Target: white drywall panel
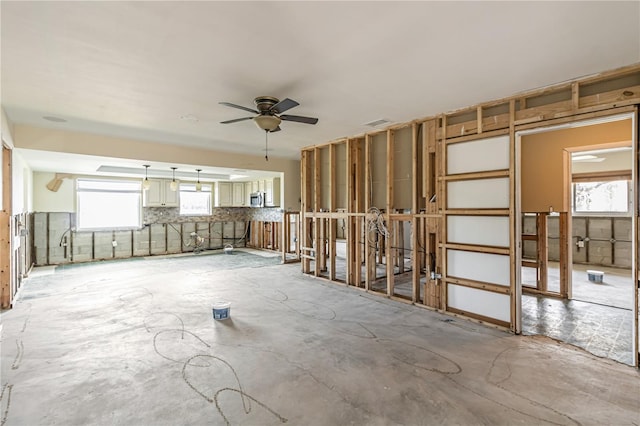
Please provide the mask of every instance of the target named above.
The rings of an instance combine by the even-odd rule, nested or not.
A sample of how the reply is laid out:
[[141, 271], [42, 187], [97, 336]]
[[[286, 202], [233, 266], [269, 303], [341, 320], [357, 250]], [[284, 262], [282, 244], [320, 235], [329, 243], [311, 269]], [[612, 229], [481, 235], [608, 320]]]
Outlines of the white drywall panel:
[[507, 255], [502, 255], [449, 249], [447, 252], [447, 276], [484, 282], [507, 286], [510, 286], [510, 257]]
[[484, 316], [510, 323], [510, 296], [506, 294], [502, 294], [453, 284], [448, 284], [447, 291], [447, 303], [449, 307]]
[[496, 178], [456, 181], [447, 182], [447, 208], [466, 208], [470, 209], [489, 208], [509, 208], [509, 177], [503, 178]]
[[494, 246], [501, 247], [509, 247], [510, 230], [508, 216], [469, 216], [447, 215], [447, 242], [464, 244]]
[[504, 135], [498, 137], [451, 144], [447, 145], [447, 174], [455, 174], [508, 169], [510, 164], [509, 159], [509, 135]]

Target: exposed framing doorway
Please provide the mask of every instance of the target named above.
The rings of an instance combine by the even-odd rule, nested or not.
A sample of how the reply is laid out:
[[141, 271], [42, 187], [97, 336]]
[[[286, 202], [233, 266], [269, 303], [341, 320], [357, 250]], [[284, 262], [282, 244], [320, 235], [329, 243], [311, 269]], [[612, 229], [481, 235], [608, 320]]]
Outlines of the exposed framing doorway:
[[[632, 283], [629, 296], [633, 301], [633, 309], [628, 320], [631, 324], [631, 335], [629, 344], [631, 352], [630, 364], [638, 366], [638, 294], [637, 247], [638, 241], [637, 218], [638, 214], [637, 129], [637, 110], [629, 112], [554, 125], [516, 129], [516, 218], [522, 218], [524, 213], [535, 213], [547, 217], [549, 213], [560, 215], [560, 289], [556, 292], [540, 292], [538, 298], [558, 298], [566, 302], [572, 300], [572, 273], [573, 269], [571, 228], [571, 151], [584, 151], [586, 146], [596, 149], [612, 146], [611, 141], [604, 140], [599, 147], [596, 143], [581, 145], [579, 141], [568, 147], [551, 145], [553, 137], [568, 129], [580, 129], [594, 133], [599, 129], [594, 126], [617, 122], [629, 123], [631, 138], [632, 153], [631, 178], [631, 202], [632, 206], [631, 225], [632, 232], [631, 255], [631, 271]], [[562, 177], [543, 176], [538, 184], [548, 192], [539, 191], [542, 195], [538, 198], [528, 196], [531, 192], [531, 168], [544, 163], [536, 159], [536, 154], [531, 155], [531, 139], [527, 136], [533, 136], [553, 147], [553, 151], [546, 152], [554, 152], [553, 159], [548, 158], [545, 173], [554, 167], [561, 169]], [[515, 229], [517, 253], [516, 260], [516, 285], [519, 290], [516, 305], [518, 332], [522, 332], [523, 304], [523, 291], [531, 292], [522, 283], [522, 247], [529, 237], [522, 234], [522, 222], [516, 219]], [[551, 186], [557, 191], [561, 184], [560, 193], [555, 199], [549, 194]], [[544, 146], [540, 144], [535, 147], [544, 151]], [[523, 137], [527, 138], [527, 142], [523, 148]], [[546, 177], [552, 180], [545, 184]]]

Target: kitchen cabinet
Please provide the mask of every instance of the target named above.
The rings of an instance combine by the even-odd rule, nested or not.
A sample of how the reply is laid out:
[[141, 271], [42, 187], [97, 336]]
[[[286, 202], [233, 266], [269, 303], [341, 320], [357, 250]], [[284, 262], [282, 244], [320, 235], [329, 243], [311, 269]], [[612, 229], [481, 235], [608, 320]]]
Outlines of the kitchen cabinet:
[[253, 182], [244, 182], [245, 187], [244, 200], [244, 205], [249, 207], [250, 205], [250, 196], [253, 191]]
[[218, 199], [217, 206], [222, 207], [243, 207], [248, 206], [247, 198], [245, 195], [245, 182], [218, 182]]
[[143, 191], [143, 205], [146, 207], [179, 207], [179, 191], [172, 191], [170, 187], [172, 180], [156, 179], [149, 179], [150, 185], [150, 189]]
[[218, 182], [218, 200], [217, 205], [221, 207], [231, 207], [233, 200], [233, 190], [231, 182]]
[[271, 178], [264, 180], [265, 194], [265, 206], [270, 207], [275, 207], [280, 206], [280, 178]]
[[232, 195], [233, 193], [232, 205], [238, 207], [246, 206], [246, 202], [244, 192], [245, 194], [245, 186], [244, 182], [232, 182]]

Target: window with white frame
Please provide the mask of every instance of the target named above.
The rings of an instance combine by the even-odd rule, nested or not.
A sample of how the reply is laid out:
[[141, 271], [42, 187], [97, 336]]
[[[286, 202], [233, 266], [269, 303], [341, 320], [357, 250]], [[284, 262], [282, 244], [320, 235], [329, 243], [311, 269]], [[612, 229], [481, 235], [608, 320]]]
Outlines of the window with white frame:
[[180, 215], [211, 215], [212, 199], [212, 184], [201, 184], [201, 190], [198, 191], [195, 183], [181, 183], [179, 187], [180, 194], [179, 198], [180, 202]]
[[602, 214], [625, 214], [630, 212], [630, 186], [628, 180], [608, 180], [604, 181], [574, 182], [573, 187], [574, 212], [581, 214], [595, 213]]
[[77, 216], [77, 229], [136, 228], [141, 226], [142, 190], [140, 181], [91, 179], [77, 179], [76, 184]]

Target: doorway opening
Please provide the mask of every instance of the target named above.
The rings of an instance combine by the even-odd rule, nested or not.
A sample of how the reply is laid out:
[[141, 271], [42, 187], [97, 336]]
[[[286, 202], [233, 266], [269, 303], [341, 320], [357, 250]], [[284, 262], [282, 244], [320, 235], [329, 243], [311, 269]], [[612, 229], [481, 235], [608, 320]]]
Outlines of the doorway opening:
[[636, 220], [634, 214], [636, 181], [634, 119], [630, 114], [596, 121], [575, 123], [569, 126], [531, 130], [517, 133], [520, 155], [519, 204], [521, 261], [519, 265], [521, 330], [523, 334], [540, 334], [578, 346], [594, 354], [631, 365], [637, 365], [637, 323], [638, 307], [635, 277]]

